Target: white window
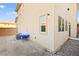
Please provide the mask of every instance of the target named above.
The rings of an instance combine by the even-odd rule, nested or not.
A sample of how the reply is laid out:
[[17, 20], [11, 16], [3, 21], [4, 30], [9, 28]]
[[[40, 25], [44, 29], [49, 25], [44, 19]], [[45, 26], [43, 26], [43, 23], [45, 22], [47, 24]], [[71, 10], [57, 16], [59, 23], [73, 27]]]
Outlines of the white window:
[[64, 31], [64, 19], [60, 16], [58, 16], [58, 29], [59, 33], [60, 31]]
[[39, 17], [40, 23], [40, 33], [42, 33], [46, 34], [47, 32], [47, 16], [45, 15], [43, 15]]

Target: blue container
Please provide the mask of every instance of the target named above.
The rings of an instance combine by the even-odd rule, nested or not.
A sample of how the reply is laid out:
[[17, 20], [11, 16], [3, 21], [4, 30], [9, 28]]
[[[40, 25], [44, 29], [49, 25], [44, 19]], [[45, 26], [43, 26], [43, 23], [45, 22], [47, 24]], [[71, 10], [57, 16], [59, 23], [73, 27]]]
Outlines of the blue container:
[[28, 34], [21, 34], [21, 33], [17, 35], [17, 39], [27, 39], [31, 36]]
[[21, 34], [19, 35], [20, 39], [25, 39], [29, 38], [30, 35], [28, 34]]

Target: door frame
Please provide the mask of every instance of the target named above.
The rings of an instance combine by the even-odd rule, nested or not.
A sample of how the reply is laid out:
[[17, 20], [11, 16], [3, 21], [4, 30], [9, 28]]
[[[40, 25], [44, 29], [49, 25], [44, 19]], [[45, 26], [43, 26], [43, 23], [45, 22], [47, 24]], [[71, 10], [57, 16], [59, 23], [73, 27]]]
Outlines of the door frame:
[[71, 36], [71, 25], [69, 23], [69, 36]]

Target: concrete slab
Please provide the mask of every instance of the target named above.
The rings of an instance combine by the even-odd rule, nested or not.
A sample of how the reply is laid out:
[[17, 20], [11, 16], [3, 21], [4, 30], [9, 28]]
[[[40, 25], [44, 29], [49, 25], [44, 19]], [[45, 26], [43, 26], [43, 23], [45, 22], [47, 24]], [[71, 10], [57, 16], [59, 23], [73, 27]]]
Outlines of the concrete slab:
[[46, 48], [41, 48], [43, 47], [38, 44], [30, 40], [16, 40], [15, 36], [1, 36], [0, 39], [0, 56], [52, 56], [52, 53], [44, 50]]

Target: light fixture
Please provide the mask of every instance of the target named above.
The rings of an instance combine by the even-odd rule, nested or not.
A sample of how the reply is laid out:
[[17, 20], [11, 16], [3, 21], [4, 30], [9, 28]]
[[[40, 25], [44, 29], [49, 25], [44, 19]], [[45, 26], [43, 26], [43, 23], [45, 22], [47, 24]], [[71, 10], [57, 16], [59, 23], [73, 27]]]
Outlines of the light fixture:
[[51, 14], [47, 13], [47, 17], [48, 16]]
[[67, 8], [68, 11], [71, 9]]

